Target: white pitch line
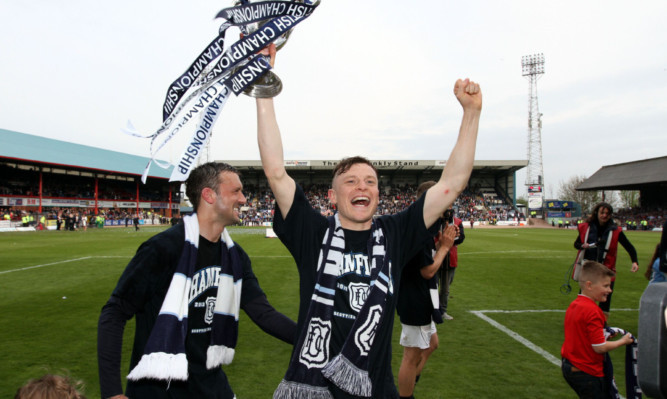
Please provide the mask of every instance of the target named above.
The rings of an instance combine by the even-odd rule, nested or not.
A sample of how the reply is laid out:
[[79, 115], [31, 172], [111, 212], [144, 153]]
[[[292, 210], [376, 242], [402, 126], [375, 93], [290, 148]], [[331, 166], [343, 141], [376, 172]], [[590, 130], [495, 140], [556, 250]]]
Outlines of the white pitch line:
[[[9, 270], [4, 271], [0, 271], [0, 275], [19, 271], [23, 271], [38, 268], [49, 266], [78, 261], [96, 258], [130, 258], [131, 256], [90, 256], [72, 259], [65, 260], [51, 263], [44, 264]], [[287, 258], [292, 256], [290, 255], [283, 256], [251, 256], [251, 258]]]
[[[525, 310], [485, 310], [471, 311], [472, 314], [477, 312], [482, 313], [503, 313], [507, 314], [516, 313], [545, 313], [550, 312], [563, 313], [566, 311], [562, 309], [529, 309]], [[634, 309], [628, 308], [622, 309], [614, 308], [610, 311], [639, 311], [639, 309]]]
[[493, 326], [502, 331], [525, 346], [544, 357], [548, 361], [553, 364], [559, 367], [561, 366], [561, 361], [552, 355], [530, 341], [526, 339], [517, 333], [511, 330], [487, 316], [481, 311], [469, 311]]
[[551, 250], [547, 251], [539, 250], [508, 250], [506, 251], [488, 251], [466, 252], [460, 252], [459, 255], [472, 255], [495, 254], [502, 254], [523, 253], [537, 253], [541, 254], [548, 253], [573, 253], [569, 250]]
[[280, 255], [274, 256], [256, 255], [252, 255], [248, 254], [251, 260], [255, 258], [292, 258], [292, 256], [290, 255]]
[[[488, 323], [497, 328], [524, 345], [530, 349], [544, 357], [549, 362], [560, 368], [561, 366], [561, 361], [552, 355], [515, 332], [485, 315], [484, 313], [529, 313], [552, 312], [565, 312], [562, 310], [517, 310], [513, 311], [501, 310], [484, 310], [480, 311], [469, 311]], [[638, 311], [638, 309], [610, 309], [614, 311]], [[619, 395], [621, 399], [625, 399], [625, 396]]]
[[[506, 314], [529, 313], [540, 313], [553, 312], [564, 313], [566, 310], [487, 310], [482, 310], [478, 311], [469, 311], [505, 333], [525, 346], [537, 353], [556, 366], [560, 368], [561, 366], [561, 360], [552, 355], [530, 341], [484, 314], [485, 313], [502, 313]], [[638, 311], [638, 309], [611, 309], [611, 311]], [[620, 399], [625, 399], [621, 394]]]
[[71, 259], [50, 263], [38, 265], [30, 266], [22, 268], [15, 269], [3, 271], [0, 271], [0, 274], [5, 274], [19, 271], [23, 271], [38, 268], [49, 266], [66, 263], [79, 261], [88, 259], [97, 258], [123, 258], [126, 256], [88, 256], [79, 258]]

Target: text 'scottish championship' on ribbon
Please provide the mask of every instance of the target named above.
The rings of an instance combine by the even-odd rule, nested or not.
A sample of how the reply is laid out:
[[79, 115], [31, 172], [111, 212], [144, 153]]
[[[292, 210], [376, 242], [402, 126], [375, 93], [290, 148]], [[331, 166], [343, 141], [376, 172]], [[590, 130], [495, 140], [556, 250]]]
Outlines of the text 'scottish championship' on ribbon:
[[[238, 95], [271, 68], [268, 58], [257, 53], [286, 33], [313, 13], [319, 2], [281, 0], [252, 2], [242, 0], [240, 5], [221, 10], [216, 17], [225, 19], [217, 36], [200, 54], [185, 72], [169, 85], [163, 106], [163, 122], [156, 132], [147, 136], [138, 134], [130, 122], [123, 131], [136, 137], [151, 138], [150, 159], [142, 175], [142, 182], [146, 182], [150, 167], [153, 162], [164, 168], [168, 168], [170, 164], [163, 164], [155, 158], [160, 149], [170, 140], [192, 119], [196, 116], [200, 117], [198, 125], [182, 154], [174, 163], [174, 168], [169, 181], [185, 181], [196, 164], [198, 157], [210, 138], [213, 127], [231, 93]], [[225, 36], [227, 29], [232, 26], [238, 26], [244, 35], [224, 52]], [[261, 22], [256, 32], [248, 33], [246, 25]]]

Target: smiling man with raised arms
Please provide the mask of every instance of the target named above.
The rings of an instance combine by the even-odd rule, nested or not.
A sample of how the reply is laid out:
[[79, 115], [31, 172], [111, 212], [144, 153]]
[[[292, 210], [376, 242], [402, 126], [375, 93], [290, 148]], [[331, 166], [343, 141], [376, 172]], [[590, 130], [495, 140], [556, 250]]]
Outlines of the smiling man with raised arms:
[[300, 278], [300, 304], [298, 322], [298, 338], [285, 377], [274, 394], [274, 398], [346, 398], [355, 397], [398, 398], [391, 369], [391, 338], [398, 287], [403, 266], [431, 237], [428, 230], [467, 185], [473, 165], [482, 100], [482, 95], [478, 84], [466, 79], [456, 81], [453, 92], [463, 109], [463, 118], [458, 138], [439, 181], [420, 199], [401, 213], [374, 218], [379, 203], [379, 182], [377, 170], [368, 159], [361, 157], [345, 158], [335, 166], [329, 197], [337, 212], [333, 217], [324, 217], [310, 205], [302, 189], [286, 172], [281, 137], [275, 114], [273, 99], [257, 98], [258, 142], [263, 167], [277, 203], [273, 229], [294, 257]]

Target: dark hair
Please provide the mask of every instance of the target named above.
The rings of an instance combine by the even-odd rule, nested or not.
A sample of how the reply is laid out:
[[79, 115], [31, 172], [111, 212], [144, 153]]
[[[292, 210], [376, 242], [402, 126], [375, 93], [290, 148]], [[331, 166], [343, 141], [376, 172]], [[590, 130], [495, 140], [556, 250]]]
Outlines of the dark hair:
[[210, 188], [217, 192], [219, 184], [219, 175], [223, 172], [228, 172], [237, 174], [240, 178], [241, 174], [237, 169], [227, 163], [217, 162], [210, 162], [198, 166], [192, 171], [185, 183], [186, 185], [186, 194], [193, 206], [193, 210], [196, 212], [198, 208], [201, 194], [204, 188]]
[[417, 189], [417, 198], [421, 197], [423, 193], [427, 191], [429, 189], [436, 184], [436, 182], [431, 180], [432, 181], [427, 181], [420, 184]]
[[[602, 208], [609, 210], [610, 216], [613, 214], [613, 208], [609, 203], [603, 202], [599, 202], [601, 203], [596, 204], [593, 209], [591, 214], [587, 221], [589, 224], [592, 223], [599, 224], [598, 215], [599, 210]], [[611, 222], [611, 217], [610, 220]]]
[[374, 171], [377, 177], [378, 173], [377, 169], [367, 158], [359, 156], [353, 156], [355, 157], [350, 157], [342, 159], [335, 167], [333, 171], [332, 177], [335, 178], [335, 177], [348, 171], [353, 165], [360, 164], [365, 164], [371, 167]]
[[449, 209], [445, 211], [443, 218], [447, 223], [452, 224], [454, 223], [454, 211], [451, 209]]

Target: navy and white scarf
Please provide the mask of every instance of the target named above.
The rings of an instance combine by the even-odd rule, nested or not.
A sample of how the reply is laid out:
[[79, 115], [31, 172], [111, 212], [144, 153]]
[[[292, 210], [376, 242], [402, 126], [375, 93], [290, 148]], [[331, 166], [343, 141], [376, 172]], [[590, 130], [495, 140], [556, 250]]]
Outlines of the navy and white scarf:
[[[439, 293], [438, 288], [439, 273], [437, 271], [432, 278], [428, 280], [429, 292], [433, 308], [432, 313], [432, 319], [435, 323], [439, 324], [443, 323], [443, 318], [440, 309]], [[441, 268], [449, 266], [449, 254], [442, 261]], [[435, 258], [437, 250], [432, 250], [432, 257]], [[442, 289], [446, 289], [443, 286]]]
[[368, 374], [369, 362], [369, 354], [377, 331], [385, 313], [387, 293], [392, 290], [391, 273], [391, 263], [386, 257], [386, 240], [380, 220], [373, 221], [368, 247], [368, 252], [371, 259], [371, 279], [366, 300], [360, 310], [340, 352], [336, 357], [330, 359], [330, 342], [332, 329], [334, 301], [336, 282], [345, 247], [345, 237], [337, 214], [329, 219], [329, 227], [325, 234], [318, 260], [317, 281], [307, 315], [306, 328], [302, 330], [285, 376], [273, 395], [274, 399], [308, 398], [313, 399], [329, 399], [333, 396], [327, 388], [327, 379], [344, 391], [356, 396], [370, 397], [372, 392], [372, 384]]
[[429, 289], [429, 293], [431, 300], [433, 308], [432, 313], [432, 319], [435, 323], [439, 324], [443, 323], [443, 318], [440, 309], [439, 295], [438, 288], [438, 277], [437, 273], [428, 281]]
[[[144, 349], [144, 353], [138, 364], [131, 371], [127, 378], [134, 381], [145, 378], [164, 380], [180, 380], [184, 381], [188, 379], [188, 363], [185, 351], [185, 342], [188, 329], [188, 311], [192, 278], [197, 261], [199, 237], [199, 227], [196, 214], [183, 217], [185, 232], [185, 242], [180, 259], [152, 331]], [[207, 368], [212, 369], [221, 365], [232, 363], [238, 336], [238, 324], [242, 282], [242, 266], [238, 250], [225, 228], [222, 233], [222, 262], [212, 324], [211, 341], [207, 351]]]
[[[638, 382], [637, 369], [637, 349], [638, 343], [636, 338], [632, 335], [633, 343], [626, 345], [625, 362], [625, 372], [626, 394], [626, 399], [642, 399], [642, 392]], [[604, 368], [605, 380], [608, 386], [610, 398], [617, 399], [621, 398], [613, 376], [613, 367], [609, 353], [605, 353]], [[620, 328], [612, 327], [605, 327], [605, 338], [617, 334], [626, 335], [628, 332]]]

